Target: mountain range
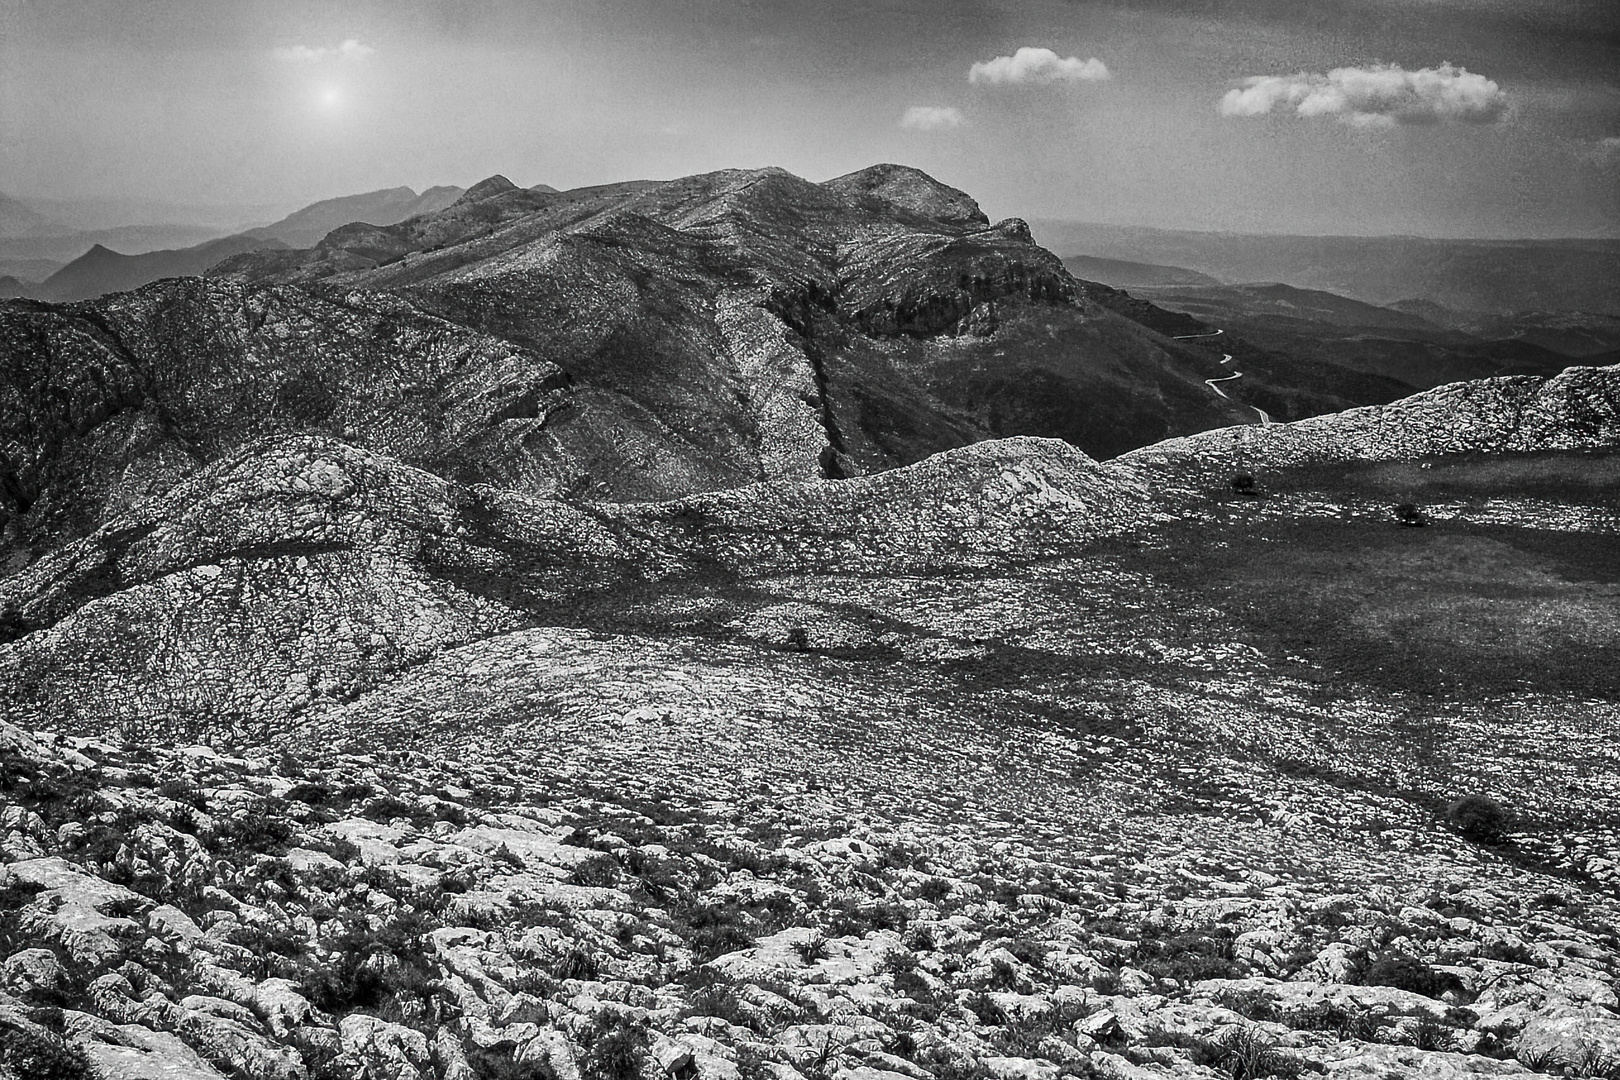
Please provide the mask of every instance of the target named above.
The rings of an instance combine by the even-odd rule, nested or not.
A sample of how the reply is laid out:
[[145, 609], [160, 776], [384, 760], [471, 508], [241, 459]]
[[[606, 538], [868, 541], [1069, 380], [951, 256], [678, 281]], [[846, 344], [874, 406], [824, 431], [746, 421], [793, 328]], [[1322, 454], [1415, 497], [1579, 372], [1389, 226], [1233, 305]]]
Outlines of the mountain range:
[[[637, 183], [561, 193], [516, 188], [500, 177], [472, 187], [448, 207], [390, 226], [344, 225], [311, 249], [249, 252], [221, 262], [209, 279], [173, 279], [76, 305], [15, 302], [0, 310], [12, 451], [7, 474], [42, 536], [83, 530], [153, 482], [169, 483], [260, 435], [301, 430], [344, 439], [460, 480], [493, 483], [531, 493], [617, 499], [663, 498], [764, 480], [863, 475], [991, 437], [1021, 434], [1061, 437], [1099, 456], [1251, 416], [1242, 404], [1211, 394], [1203, 380], [1219, 373], [1219, 355], [1113, 310], [1129, 298], [1078, 282], [1014, 220], [991, 225], [969, 198], [910, 169], [879, 167], [818, 185], [777, 170], [707, 174], [662, 184]], [[1251, 389], [1282, 417], [1355, 403], [1256, 373]], [[80, 468], [123, 446], [117, 470]]]
[[1620, 718], [1620, 365], [1583, 364], [1434, 385], [1437, 360], [1382, 374], [1342, 342], [1403, 340], [1466, 357], [1472, 339], [1436, 317], [1278, 286], [1167, 285], [1184, 312], [1073, 274], [1016, 219], [990, 222], [971, 197], [910, 168], [882, 164], [819, 184], [770, 168], [553, 192], [490, 177], [442, 206], [387, 225], [343, 223], [310, 247], [242, 251], [195, 275], [74, 302], [0, 301], [0, 1078], [247, 1080], [1178, 1080], [1605, 1075], [1620, 1033], [1620, 774], [1613, 751]]
[[1620, 316], [1620, 239], [1521, 240], [1457, 240], [1417, 237], [1322, 237], [1182, 231], [1043, 219], [1032, 224], [1042, 243], [1060, 253], [1166, 265], [1201, 273], [1229, 283], [1280, 282], [1380, 305], [1416, 298], [1458, 310], [1506, 315], [1521, 311], [1578, 311]]
[[[272, 224], [237, 232], [200, 225], [156, 225], [80, 230], [57, 224], [16, 199], [0, 202], [0, 217], [7, 239], [0, 239], [0, 270], [8, 271], [9, 281], [0, 281], [0, 294], [56, 300], [84, 299], [133, 288], [164, 277], [195, 276], [225, 257], [244, 251], [309, 246], [337, 226], [359, 221], [385, 225], [452, 203], [462, 188], [434, 187], [420, 194], [405, 186], [316, 202]], [[64, 256], [72, 259], [63, 266], [53, 260]], [[163, 246], [178, 241], [187, 245], [174, 248]], [[24, 276], [37, 273], [36, 285]]]

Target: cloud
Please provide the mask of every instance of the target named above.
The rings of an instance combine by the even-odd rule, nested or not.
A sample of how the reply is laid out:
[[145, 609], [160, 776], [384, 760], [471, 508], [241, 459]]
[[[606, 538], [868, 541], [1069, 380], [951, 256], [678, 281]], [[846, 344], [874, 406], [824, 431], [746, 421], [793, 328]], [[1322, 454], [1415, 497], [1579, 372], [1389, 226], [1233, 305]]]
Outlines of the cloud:
[[1100, 81], [1109, 79], [1111, 74], [1105, 64], [1095, 57], [1083, 61], [1076, 57], [1061, 58], [1051, 49], [1025, 46], [1018, 49], [1010, 56], [998, 56], [991, 60], [973, 63], [969, 73], [969, 82], [994, 84], [1015, 83], [1076, 81]]
[[300, 44], [272, 49], [272, 55], [278, 60], [291, 63], [313, 63], [332, 58], [339, 58], [347, 60], [361, 60], [373, 55], [376, 50], [352, 38], [343, 41], [335, 46], [309, 46]]
[[898, 124], [902, 128], [923, 131], [933, 131], [959, 127], [963, 122], [963, 115], [957, 108], [951, 107], [921, 106], [912, 106], [905, 111]]
[[1438, 67], [1408, 71], [1394, 64], [1336, 68], [1324, 74], [1304, 72], [1288, 76], [1257, 76], [1244, 79], [1241, 88], [1229, 90], [1220, 103], [1220, 114], [1231, 117], [1261, 116], [1278, 109], [1292, 109], [1298, 117], [1330, 116], [1357, 127], [1370, 127], [1447, 122], [1486, 123], [1501, 119], [1507, 111], [1508, 98], [1495, 81], [1445, 62]]

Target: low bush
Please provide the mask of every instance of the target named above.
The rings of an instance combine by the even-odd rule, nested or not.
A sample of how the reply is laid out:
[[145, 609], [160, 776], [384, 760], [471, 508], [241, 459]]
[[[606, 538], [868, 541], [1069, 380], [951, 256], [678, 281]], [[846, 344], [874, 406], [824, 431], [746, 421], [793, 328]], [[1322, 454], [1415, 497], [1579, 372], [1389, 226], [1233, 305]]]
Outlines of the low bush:
[[598, 1016], [581, 1038], [586, 1050], [579, 1061], [582, 1080], [638, 1080], [649, 1055], [650, 1037], [646, 1026], [617, 1013], [605, 1013]]
[[1512, 816], [1502, 804], [1486, 795], [1470, 794], [1451, 802], [1446, 809], [1446, 820], [1468, 839], [1481, 843], [1497, 843], [1505, 838], [1512, 823]]
[[1363, 985], [1393, 987], [1436, 999], [1448, 992], [1462, 989], [1461, 980], [1455, 975], [1435, 970], [1420, 960], [1400, 952], [1391, 952], [1374, 958], [1362, 974]]
[[599, 854], [587, 858], [578, 864], [570, 874], [570, 881], [574, 884], [592, 887], [612, 888], [618, 884], [621, 873], [620, 864], [611, 855]]
[[806, 964], [812, 964], [828, 956], [828, 940], [825, 934], [819, 931], [813, 931], [810, 935], [794, 944], [794, 949]]
[[29, 1080], [95, 1080], [97, 1074], [84, 1051], [52, 1033], [24, 1027], [11, 1027], [0, 1019], [0, 1060], [15, 1076]]
[[1283, 1049], [1257, 1028], [1239, 1027], [1233, 1029], [1223, 1037], [1208, 1044], [1204, 1050], [1202, 1063], [1212, 1067], [1233, 1080], [1263, 1080], [1268, 1077], [1288, 1080], [1301, 1076], [1305, 1067], [1298, 1057]]

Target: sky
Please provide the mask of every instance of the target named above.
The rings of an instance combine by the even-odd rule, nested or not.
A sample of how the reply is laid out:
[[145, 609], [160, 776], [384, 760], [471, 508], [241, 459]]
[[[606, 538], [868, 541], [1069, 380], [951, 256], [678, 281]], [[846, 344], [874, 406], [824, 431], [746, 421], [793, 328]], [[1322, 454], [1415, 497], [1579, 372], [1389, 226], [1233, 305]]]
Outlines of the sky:
[[976, 197], [988, 214], [1225, 231], [1490, 237], [1620, 236], [1620, 0], [453, 0], [0, 0], [0, 192], [25, 198], [146, 200], [291, 209], [317, 199], [391, 186], [468, 185], [494, 173], [558, 188], [771, 164], [819, 181], [884, 160], [916, 166]]

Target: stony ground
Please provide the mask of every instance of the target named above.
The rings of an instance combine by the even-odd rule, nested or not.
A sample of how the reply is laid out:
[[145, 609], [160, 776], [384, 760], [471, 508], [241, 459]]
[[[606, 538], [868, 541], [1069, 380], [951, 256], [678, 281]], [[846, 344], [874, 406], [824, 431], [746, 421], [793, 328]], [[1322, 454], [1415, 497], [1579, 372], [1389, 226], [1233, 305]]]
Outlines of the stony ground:
[[[1225, 806], [1206, 781], [1240, 787], [1244, 770], [1232, 762], [1152, 777], [1171, 760], [1132, 741], [1092, 735], [1077, 754], [1058, 737], [997, 759], [952, 738], [957, 775], [935, 777], [936, 805], [906, 804], [907, 784], [861, 790], [872, 763], [805, 761], [798, 773], [742, 763], [759, 731], [740, 718], [726, 730], [661, 714], [600, 717], [595, 730], [548, 730], [552, 751], [516, 758], [494, 746], [453, 759], [409, 752], [234, 758], [201, 747], [170, 751], [0, 729], [6, 799], [0, 885], [0, 1023], [12, 1072], [27, 1078], [47, 1055], [71, 1044], [105, 1077], [587, 1077], [958, 1078], [1520, 1075], [1578, 1063], [1590, 1077], [1613, 1068], [1620, 1031], [1614, 897], [1589, 882], [1525, 870], [1503, 853], [1414, 820], [1367, 823], [1392, 808], [1374, 795], [1335, 804], [1306, 782], [1277, 789], [1269, 805]], [[664, 770], [637, 769], [637, 755], [686, 754], [667, 759]], [[1209, 805], [1176, 807], [1176, 794], [1203, 791]], [[894, 769], [914, 776], [928, 748]], [[1068, 806], [1034, 797], [1069, 791]]]

